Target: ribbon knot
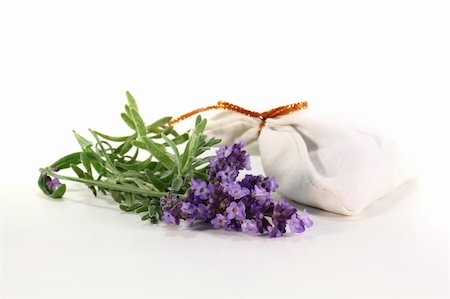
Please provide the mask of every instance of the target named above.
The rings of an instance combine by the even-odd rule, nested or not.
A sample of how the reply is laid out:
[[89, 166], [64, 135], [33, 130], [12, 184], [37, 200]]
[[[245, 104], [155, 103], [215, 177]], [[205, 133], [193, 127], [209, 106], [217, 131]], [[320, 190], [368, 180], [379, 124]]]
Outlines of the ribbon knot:
[[261, 113], [249, 110], [234, 104], [229, 103], [224, 101], [219, 101], [216, 105], [204, 107], [197, 109], [182, 115], [172, 120], [168, 124], [170, 127], [181, 121], [191, 116], [204, 111], [221, 109], [234, 111], [251, 117], [259, 118], [261, 121], [259, 128], [258, 133], [260, 133], [266, 122], [267, 118], [273, 118], [289, 114], [296, 111], [308, 108], [307, 101], [299, 102], [274, 108], [267, 111]]

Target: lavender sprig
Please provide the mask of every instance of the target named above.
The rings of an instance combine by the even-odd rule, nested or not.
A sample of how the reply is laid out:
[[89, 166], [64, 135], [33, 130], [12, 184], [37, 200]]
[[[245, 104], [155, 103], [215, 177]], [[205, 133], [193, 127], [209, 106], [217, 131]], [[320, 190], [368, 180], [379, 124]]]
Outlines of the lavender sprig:
[[238, 180], [239, 170], [251, 170], [249, 157], [243, 149], [244, 143], [242, 142], [230, 146], [221, 146], [216, 152], [216, 156], [210, 160], [207, 181], [191, 179], [190, 186], [187, 191], [187, 198], [183, 199], [172, 193], [168, 193], [159, 200], [164, 214], [163, 219], [167, 224], [180, 224], [180, 220], [185, 220], [190, 226], [197, 221], [211, 223], [213, 227], [241, 231], [252, 234], [258, 233], [262, 234], [268, 233], [269, 237], [278, 237], [287, 232], [287, 226], [292, 233], [301, 233], [314, 224], [305, 210], [299, 215], [294, 207], [282, 198], [276, 203], [270, 195], [279, 187], [274, 177], [266, 177], [258, 175], [247, 174], [242, 180]]
[[[74, 131], [74, 134], [82, 150], [63, 157], [48, 167], [40, 169], [38, 184], [44, 194], [53, 198], [59, 198], [63, 196], [66, 190], [66, 185], [59, 180], [72, 181], [85, 184], [92, 191], [95, 196], [100, 192], [110, 195], [120, 206], [123, 211], [140, 213], [143, 220], [149, 220], [154, 223], [161, 219], [162, 213], [160, 206], [160, 198], [169, 191], [181, 198], [185, 198], [192, 178], [206, 178], [207, 164], [209, 158], [203, 157], [203, 153], [221, 141], [214, 138], [207, 138], [203, 133], [207, 121], [198, 116], [194, 129], [190, 132], [179, 134], [171, 127], [167, 125], [172, 117], [165, 117], [148, 125], [143, 120], [139, 113], [139, 109], [133, 96], [127, 91], [128, 103], [125, 107], [125, 112], [121, 114], [122, 119], [129, 128], [133, 130], [132, 134], [124, 136], [113, 136], [93, 130], [89, 130], [93, 137], [93, 142]], [[65, 175], [58, 171], [67, 169], [72, 170], [76, 176]], [[184, 143], [185, 149], [181, 152], [178, 147]]]

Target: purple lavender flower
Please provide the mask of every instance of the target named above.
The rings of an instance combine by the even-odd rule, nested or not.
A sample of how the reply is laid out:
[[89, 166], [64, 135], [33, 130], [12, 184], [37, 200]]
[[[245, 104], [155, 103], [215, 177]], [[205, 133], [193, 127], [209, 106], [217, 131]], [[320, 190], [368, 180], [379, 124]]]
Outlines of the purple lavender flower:
[[182, 202], [181, 207], [181, 212], [183, 216], [183, 218], [193, 218], [197, 209], [197, 207], [193, 204], [190, 202]]
[[263, 180], [262, 187], [266, 189], [268, 193], [269, 192], [275, 192], [279, 186], [276, 182], [275, 179], [275, 177], [269, 177], [271, 178], [266, 178]]
[[308, 228], [309, 228], [313, 225], [313, 221], [309, 218], [309, 214], [307, 212], [305, 208], [300, 216], [300, 219], [304, 226]]
[[179, 223], [179, 219], [175, 218], [172, 214], [167, 211], [164, 211], [164, 213], [162, 217], [163, 221], [167, 224], [173, 224], [178, 225]]
[[248, 188], [242, 187], [237, 183], [230, 183], [228, 191], [228, 194], [232, 196], [235, 199], [239, 199], [249, 194], [250, 194], [250, 192]]
[[282, 236], [283, 232], [279, 230], [276, 226], [271, 226], [268, 228], [269, 232], [269, 238], [279, 237]]
[[237, 203], [233, 201], [230, 204], [226, 209], [227, 217], [229, 219], [244, 220], [245, 218], [245, 205], [241, 202]]
[[241, 228], [243, 232], [248, 233], [257, 233], [258, 231], [256, 223], [256, 220], [252, 219], [246, 219], [245, 221], [244, 219], [241, 225]]
[[297, 214], [292, 214], [291, 218], [287, 222], [291, 231], [292, 232], [297, 233], [301, 233], [305, 231], [305, 226], [304, 226], [302, 221], [297, 217]]
[[160, 199], [160, 205], [163, 210], [174, 209], [172, 208], [177, 208], [181, 207], [181, 201], [177, 196], [172, 193], [168, 192]]
[[218, 150], [216, 152], [217, 157], [220, 158], [227, 158], [232, 152], [232, 147], [228, 146], [220, 146]]
[[207, 187], [207, 183], [204, 181], [199, 180], [195, 179], [191, 179], [190, 189], [194, 191], [194, 196], [199, 197], [197, 198], [204, 200], [209, 198], [210, 192], [208, 188]]
[[252, 191], [252, 197], [262, 204], [266, 202], [268, 200], [270, 200], [270, 194], [264, 188], [260, 187], [257, 185], [255, 185], [253, 190]]
[[278, 203], [274, 205], [273, 213], [272, 214], [272, 221], [275, 227], [283, 234], [286, 230], [286, 226], [287, 220], [291, 218], [292, 215], [296, 213], [297, 210], [288, 203], [287, 204], [286, 200], [282, 197]]
[[52, 192], [54, 192], [61, 184], [61, 182], [56, 178], [52, 179], [47, 175], [45, 178], [46, 182], [47, 183], [45, 183], [48, 189]]
[[235, 169], [227, 165], [225, 169], [218, 172], [217, 175], [221, 180], [222, 182], [227, 181], [234, 181], [238, 175], [238, 171]]
[[[230, 179], [235, 180], [238, 171], [244, 169], [250, 170], [250, 158], [243, 149], [244, 143], [242, 142], [235, 144], [231, 146], [226, 146], [222, 147], [216, 152], [217, 156], [211, 159], [210, 160], [210, 168], [208, 172], [209, 177], [210, 181], [216, 180], [221, 181], [224, 179]], [[227, 174], [223, 173], [227, 171]]]
[[221, 214], [216, 214], [216, 217], [211, 220], [211, 224], [212, 224], [214, 228], [226, 228], [230, 222], [230, 220], [226, 218], [226, 217]]
[[161, 196], [160, 202], [160, 206], [163, 212], [163, 217], [162, 217], [165, 222], [169, 224], [177, 224], [177, 226], [180, 222], [180, 218], [182, 217], [181, 212], [182, 201], [175, 195], [169, 192], [162, 197]]
[[243, 149], [244, 143], [240, 142], [229, 146], [221, 146], [216, 152], [216, 156], [210, 160], [207, 182], [191, 178], [190, 186], [187, 191], [187, 196], [185, 201], [170, 193], [161, 198], [160, 205], [163, 211], [163, 220], [170, 224], [179, 224], [181, 218], [191, 226], [196, 220], [209, 222], [216, 228], [222, 228], [231, 229], [248, 233], [262, 233], [269, 232], [269, 238], [278, 237], [284, 235], [287, 224], [292, 232], [303, 232], [306, 227], [311, 227], [313, 223], [305, 211], [299, 216], [296, 209], [283, 199], [275, 203], [270, 194], [279, 188], [274, 177], [257, 176], [248, 174], [240, 181], [236, 180], [240, 171], [244, 169], [250, 169], [250, 157]]
[[197, 216], [196, 216], [198, 220], [205, 221], [208, 219], [208, 210], [206, 205], [202, 203], [199, 203], [197, 207]]

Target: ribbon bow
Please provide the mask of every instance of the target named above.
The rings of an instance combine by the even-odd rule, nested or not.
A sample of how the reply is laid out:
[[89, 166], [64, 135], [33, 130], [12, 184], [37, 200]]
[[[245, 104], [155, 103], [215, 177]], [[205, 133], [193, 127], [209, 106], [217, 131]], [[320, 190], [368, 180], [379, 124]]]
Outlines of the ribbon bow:
[[204, 111], [221, 109], [234, 111], [251, 117], [259, 118], [261, 121], [258, 132], [260, 133], [261, 129], [265, 126], [265, 123], [268, 118], [273, 118], [289, 114], [298, 110], [305, 109], [308, 107], [307, 102], [305, 101], [282, 106], [275, 108], [269, 110], [261, 113], [253, 111], [248, 110], [237, 105], [232, 104], [224, 101], [219, 101], [216, 105], [204, 107], [197, 109], [182, 115], [172, 120], [168, 124], [170, 127], [181, 121], [191, 116]]

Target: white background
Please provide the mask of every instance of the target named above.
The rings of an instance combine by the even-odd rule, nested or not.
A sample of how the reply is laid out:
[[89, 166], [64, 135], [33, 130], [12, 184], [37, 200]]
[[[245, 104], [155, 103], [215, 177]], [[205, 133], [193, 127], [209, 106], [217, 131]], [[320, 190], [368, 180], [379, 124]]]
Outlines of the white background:
[[[431, 298], [448, 296], [449, 122], [449, 15], [447, 2], [269, 2], [190, 3], [180, 2], [12, 2], [1, 2], [1, 67], [1, 157], [0, 295], [7, 298], [94, 297], [274, 297], [410, 297]], [[357, 217], [343, 217], [309, 208], [316, 225], [304, 234], [271, 240], [234, 233], [153, 226], [139, 221], [138, 215], [122, 213], [114, 203], [104, 198], [93, 198], [83, 186], [71, 185], [63, 201], [50, 200], [41, 195], [36, 185], [39, 168], [78, 148], [70, 130], [76, 129], [87, 136], [87, 128], [119, 134], [129, 132], [118, 117], [125, 102], [124, 90], [130, 90], [136, 97], [146, 120], [151, 121], [165, 115], [177, 115], [224, 99], [256, 111], [301, 100], [308, 100], [310, 109], [352, 118], [384, 130], [401, 144], [417, 171], [418, 178], [387, 197], [379, 200]], [[254, 157], [255, 173], [262, 170]]]

